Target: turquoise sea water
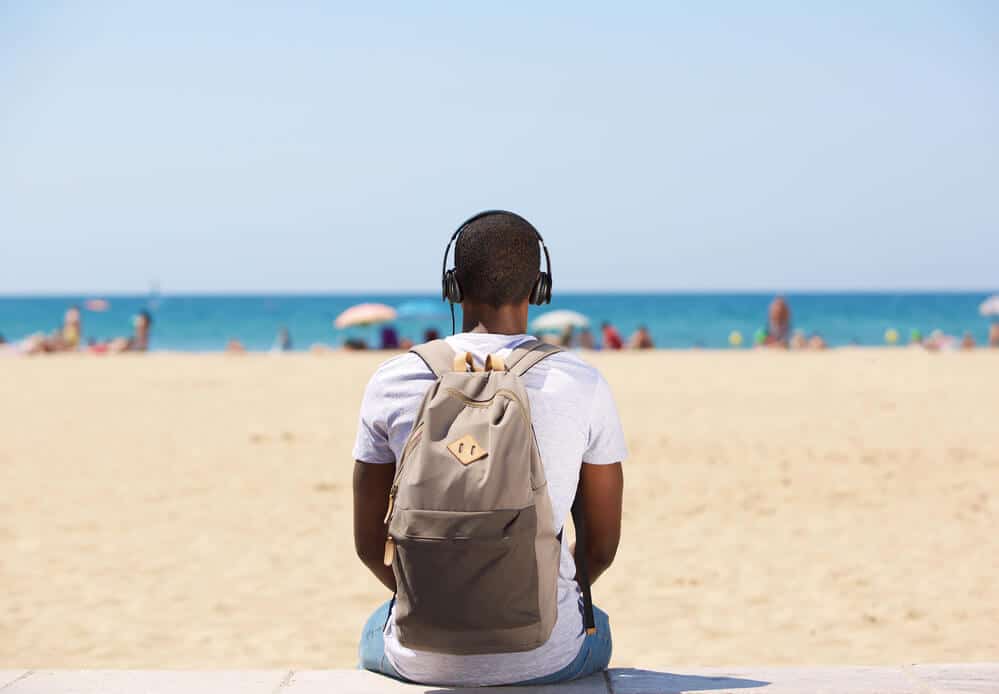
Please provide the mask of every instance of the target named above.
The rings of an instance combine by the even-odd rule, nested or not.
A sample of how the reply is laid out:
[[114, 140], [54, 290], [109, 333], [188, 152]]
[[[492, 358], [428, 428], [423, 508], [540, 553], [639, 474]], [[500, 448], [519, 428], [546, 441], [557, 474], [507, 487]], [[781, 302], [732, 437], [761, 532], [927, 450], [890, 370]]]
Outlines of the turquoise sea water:
[[[408, 295], [161, 296], [153, 300], [140, 296], [109, 296], [110, 309], [103, 313], [83, 312], [83, 337], [100, 339], [129, 334], [131, 315], [149, 305], [154, 315], [153, 350], [219, 351], [231, 337], [239, 340], [250, 350], [269, 350], [280, 326], [288, 326], [296, 349], [307, 349], [312, 343], [340, 344], [348, 336], [375, 339], [376, 328], [335, 331], [331, 322], [343, 309], [365, 300], [394, 304], [423, 299], [438, 303], [437, 297]], [[727, 347], [730, 331], [741, 330], [748, 346], [754, 331], [764, 325], [771, 294], [733, 293], [701, 294], [604, 294], [564, 293], [556, 295], [551, 306], [531, 308], [532, 317], [552, 309], [571, 309], [587, 315], [598, 329], [602, 320], [612, 321], [626, 338], [640, 324], [646, 324], [659, 348]], [[969, 330], [980, 344], [985, 341], [989, 322], [978, 315], [978, 306], [989, 294], [983, 293], [816, 293], [788, 294], [795, 329], [821, 333], [830, 345], [882, 345], [887, 328], [895, 328], [905, 337], [913, 328], [926, 334], [936, 329], [958, 336]], [[53, 297], [0, 297], [0, 333], [10, 341], [38, 331], [50, 332], [60, 324], [65, 308], [91, 297], [80, 296]], [[404, 320], [395, 323], [401, 335], [418, 338], [428, 326], [450, 334], [450, 318], [442, 302], [440, 318]]]

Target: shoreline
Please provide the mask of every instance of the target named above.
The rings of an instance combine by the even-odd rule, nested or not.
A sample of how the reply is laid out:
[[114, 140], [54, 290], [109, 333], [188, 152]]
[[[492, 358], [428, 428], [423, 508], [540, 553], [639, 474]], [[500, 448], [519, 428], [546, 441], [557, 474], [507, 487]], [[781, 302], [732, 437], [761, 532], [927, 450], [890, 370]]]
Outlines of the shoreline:
[[[705, 354], [714, 355], [737, 354], [767, 354], [878, 353], [974, 354], [983, 353], [999, 353], [999, 348], [986, 345], [978, 345], [972, 348], [953, 347], [933, 349], [918, 345], [893, 346], [885, 345], [846, 345], [828, 347], [821, 349], [787, 349], [764, 347], [719, 348], [715, 347], [671, 347], [615, 350], [568, 348], [567, 351], [584, 356], [598, 355], [683, 354]], [[65, 359], [126, 358], [192, 356], [261, 357], [327, 357], [339, 355], [383, 355], [387, 358], [404, 353], [409, 350], [392, 350], [370, 349], [358, 350], [324, 346], [320, 350], [313, 347], [282, 352], [267, 350], [246, 350], [242, 352], [231, 352], [224, 349], [199, 351], [191, 350], [153, 349], [143, 353], [129, 352], [116, 354], [90, 353], [85, 351], [30, 354], [15, 352], [6, 355], [0, 350], [0, 356], [23, 357], [44, 361], [56, 358]]]

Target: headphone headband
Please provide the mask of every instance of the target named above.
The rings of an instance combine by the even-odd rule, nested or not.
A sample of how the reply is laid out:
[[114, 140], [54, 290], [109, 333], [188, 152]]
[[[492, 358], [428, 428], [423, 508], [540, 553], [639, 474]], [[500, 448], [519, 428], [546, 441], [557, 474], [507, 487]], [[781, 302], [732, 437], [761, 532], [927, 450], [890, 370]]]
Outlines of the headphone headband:
[[[545, 272], [549, 295], [552, 277], [550, 255], [542, 235], [528, 220], [516, 213], [499, 209], [493, 209], [480, 212], [463, 221], [452, 235], [446, 247], [442, 263], [442, 281], [445, 285], [444, 300], [448, 299], [446, 286], [447, 278], [447, 261], [452, 244], [456, 245], [456, 241], [461, 234], [470, 224], [484, 217], [495, 215], [506, 215], [514, 218], [524, 223], [534, 232], [543, 250], [545, 261]], [[550, 294], [548, 298], [547, 304], [550, 299]]]

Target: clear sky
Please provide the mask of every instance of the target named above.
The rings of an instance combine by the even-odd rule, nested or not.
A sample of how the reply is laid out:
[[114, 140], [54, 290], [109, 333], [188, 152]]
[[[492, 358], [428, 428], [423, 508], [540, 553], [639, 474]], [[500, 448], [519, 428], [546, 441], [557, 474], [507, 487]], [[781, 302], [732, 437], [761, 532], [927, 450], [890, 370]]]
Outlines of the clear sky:
[[940, 2], [424, 3], [374, 4], [205, 2], [114, 3], [0, 2], [0, 293], [143, 291], [157, 278], [165, 291], [437, 290], [442, 249], [455, 224], [479, 208], [504, 207], [524, 213], [541, 229], [552, 249], [557, 290], [999, 288], [999, 3]]

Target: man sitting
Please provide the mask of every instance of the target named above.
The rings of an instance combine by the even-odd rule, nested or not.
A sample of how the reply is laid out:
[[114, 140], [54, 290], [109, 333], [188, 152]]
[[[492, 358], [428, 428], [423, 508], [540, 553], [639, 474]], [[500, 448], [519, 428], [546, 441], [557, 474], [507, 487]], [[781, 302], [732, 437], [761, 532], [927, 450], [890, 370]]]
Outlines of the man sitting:
[[[612, 564], [620, 537], [623, 480], [621, 462], [626, 455], [624, 437], [609, 386], [595, 369], [567, 351], [546, 356], [522, 376], [548, 489], [556, 529], [563, 528], [578, 490], [587, 532], [584, 558], [591, 584]], [[561, 552], [557, 581], [557, 617], [549, 638], [540, 646], [527, 651], [465, 655], [415, 650], [402, 645], [395, 622], [396, 605], [390, 600], [376, 610], [363, 629], [360, 647], [361, 667], [394, 677], [426, 684], [465, 686], [554, 683], [579, 678], [606, 668], [611, 657], [611, 634], [607, 614], [595, 609], [596, 633], [585, 633], [574, 549], [560, 532]], [[455, 247], [455, 277], [461, 288], [462, 332], [445, 340], [456, 353], [470, 353], [478, 370], [489, 355], [505, 360], [515, 348], [533, 341], [527, 332], [529, 302], [539, 280], [539, 235], [529, 223], [513, 213], [496, 212], [477, 216], [463, 226]], [[386, 526], [395, 473], [422, 400], [437, 378], [418, 354], [408, 353], [386, 361], [371, 378], [364, 395], [354, 455], [354, 527], [356, 551], [363, 562], [393, 594], [397, 592], [396, 575], [387, 563]]]

